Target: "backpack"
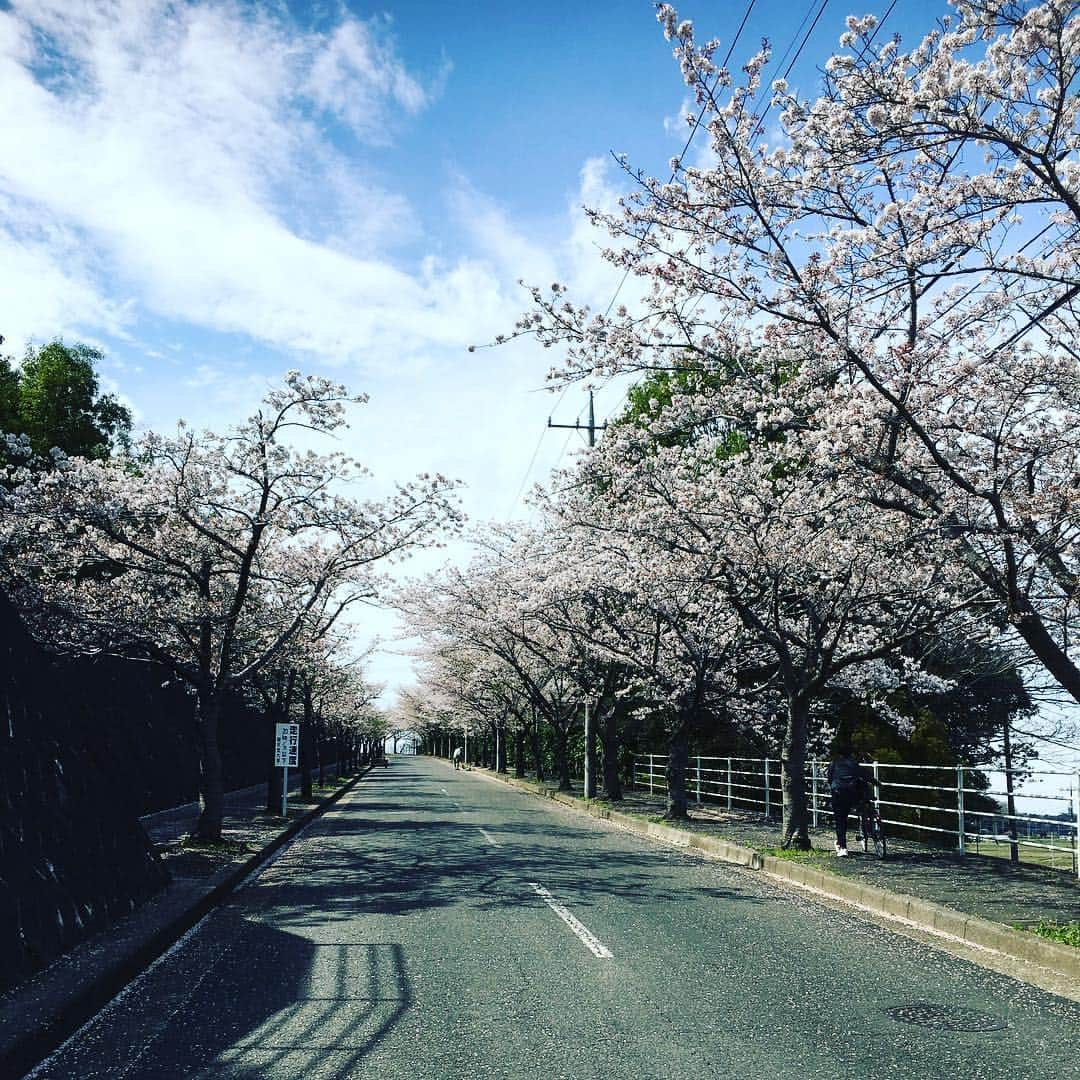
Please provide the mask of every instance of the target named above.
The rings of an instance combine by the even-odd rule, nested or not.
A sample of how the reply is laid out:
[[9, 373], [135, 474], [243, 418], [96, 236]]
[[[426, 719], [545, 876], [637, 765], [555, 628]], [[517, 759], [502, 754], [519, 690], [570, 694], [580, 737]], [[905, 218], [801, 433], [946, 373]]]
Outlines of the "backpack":
[[867, 782], [860, 768], [856, 763], [843, 759], [833, 764], [832, 769], [831, 790], [837, 793], [852, 796], [860, 796], [864, 793]]

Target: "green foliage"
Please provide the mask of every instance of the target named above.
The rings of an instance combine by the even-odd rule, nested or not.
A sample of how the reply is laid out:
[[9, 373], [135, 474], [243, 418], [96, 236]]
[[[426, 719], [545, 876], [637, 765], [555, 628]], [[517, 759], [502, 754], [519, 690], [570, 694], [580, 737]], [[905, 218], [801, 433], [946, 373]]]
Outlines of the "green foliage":
[[[899, 833], [923, 843], [950, 846], [956, 839], [948, 833], [956, 824], [955, 766], [965, 765], [965, 810], [972, 822], [978, 813], [998, 813], [997, 800], [979, 793], [990, 787], [987, 775], [971, 767], [996, 763], [997, 755], [993, 745], [1008, 717], [1028, 714], [1032, 706], [1018, 673], [992, 654], [970, 643], [948, 649], [940, 645], [925, 663], [929, 671], [950, 679], [952, 686], [939, 693], [919, 696], [901, 688], [886, 697], [891, 710], [911, 718], [912, 730], [906, 738], [866, 704], [848, 696], [836, 696], [829, 709], [837, 731], [828, 755], [833, 758], [837, 747], [850, 743], [858, 760], [941, 767], [906, 778], [908, 782], [940, 787], [941, 791], [889, 789], [889, 818], [922, 827], [908, 832], [894, 824]], [[901, 780], [898, 770], [882, 770], [885, 783]], [[908, 802], [919, 804], [921, 809], [899, 805]]]
[[[824, 869], [833, 869], [835, 860], [831, 853], [827, 853], [822, 850], [813, 848], [802, 850], [794, 848], [768, 847], [761, 849], [762, 853], [775, 858], [817, 867]], [[735, 841], [744, 846], [746, 841]]]
[[0, 357], [0, 432], [17, 433], [20, 425], [19, 416], [19, 373], [13, 368], [9, 357]]
[[95, 366], [104, 358], [100, 351], [84, 344], [66, 345], [57, 340], [39, 349], [29, 348], [20, 370], [13, 369], [7, 357], [0, 362], [0, 430], [27, 436], [34, 454], [45, 457], [54, 446], [68, 455], [100, 459], [109, 456], [116, 448], [128, 445], [132, 422], [129, 410], [112, 395], [101, 394]]
[[[693, 363], [672, 370], [655, 372], [628, 390], [626, 410], [612, 424], [646, 424], [663, 416], [679, 398], [689, 399], [693, 395], [718, 388], [730, 382], [730, 375], [725, 371], [707, 371]], [[744, 452], [749, 446], [745, 433], [729, 428], [728, 423], [708, 413], [693, 412], [682, 417], [680, 426], [672, 426], [655, 437], [656, 444], [663, 447], [687, 446], [702, 434], [718, 434], [722, 436], [718, 456], [722, 459]]]
[[[1034, 927], [1028, 928], [1033, 933], [1047, 939], [1075, 947], [1080, 947], [1080, 920], [1062, 924], [1052, 920], [1043, 919]], [[1025, 929], [1021, 925], [1015, 924], [1017, 929]]]

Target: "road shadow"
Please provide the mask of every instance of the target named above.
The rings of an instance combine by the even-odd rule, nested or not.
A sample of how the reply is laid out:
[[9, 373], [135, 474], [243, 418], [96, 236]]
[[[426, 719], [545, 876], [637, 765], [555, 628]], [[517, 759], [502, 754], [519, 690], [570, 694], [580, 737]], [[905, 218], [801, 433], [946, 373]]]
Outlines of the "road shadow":
[[294, 849], [260, 877], [259, 886], [245, 901], [272, 908], [279, 925], [298, 928], [319, 925], [327, 919], [352, 919], [362, 915], [401, 915], [435, 908], [468, 905], [480, 910], [544, 906], [529, 882], [539, 880], [559, 898], [582, 910], [611, 898], [633, 905], [652, 906], [662, 902], [681, 903], [695, 896], [750, 906], [765, 902], [753, 887], [718, 887], [714, 881], [689, 889], [680, 865], [672, 865], [673, 852], [603, 848], [596, 845], [597, 831], [560, 820], [556, 832], [546, 808], [523, 799], [510, 822], [491, 823], [483, 808], [448, 809], [445, 794], [432, 792], [433, 777], [418, 770], [398, 767], [379, 776], [374, 789], [338, 808], [305, 834], [304, 847]]
[[413, 1002], [403, 947], [397, 944], [318, 944], [264, 923], [245, 919], [237, 910], [225, 909], [206, 930], [222, 940], [220, 950], [207, 975], [159, 1034], [133, 1057], [118, 1055], [118, 1070], [104, 1074], [124, 1078], [211, 1077], [235, 1080], [317, 1076], [334, 1080], [352, 1075], [363, 1058], [398, 1024]]

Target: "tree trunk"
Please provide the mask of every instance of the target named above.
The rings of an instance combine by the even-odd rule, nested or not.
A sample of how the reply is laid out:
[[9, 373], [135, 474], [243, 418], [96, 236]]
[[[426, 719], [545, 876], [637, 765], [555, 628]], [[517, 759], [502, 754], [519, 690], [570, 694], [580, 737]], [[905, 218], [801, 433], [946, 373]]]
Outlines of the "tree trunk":
[[305, 683], [303, 689], [303, 702], [304, 710], [303, 725], [301, 729], [299, 764], [301, 779], [301, 800], [307, 802], [313, 802], [312, 777], [312, 766], [314, 754], [314, 715], [310, 687]]
[[532, 727], [531, 731], [532, 747], [536, 776], [537, 780], [541, 782], [545, 779], [540, 720], [534, 709]]
[[325, 786], [325, 772], [326, 742], [324, 737], [325, 733], [325, 720], [321, 715], [317, 722], [316, 735], [316, 753], [318, 765], [318, 780], [320, 787]]
[[1022, 590], [1017, 589], [1010, 594], [1003, 588], [998, 588], [999, 594], [1003, 594], [1012, 611], [1019, 618], [1014, 624], [1015, 629], [1050, 674], [1076, 701], [1080, 702], [1080, 668], [1073, 662], [1047, 629], [1045, 623], [1033, 607]]
[[783, 834], [782, 847], [800, 850], [810, 850], [811, 844], [808, 832], [809, 818], [806, 791], [806, 749], [809, 713], [809, 703], [800, 693], [789, 697], [787, 726], [784, 739], [782, 765], [783, 819]]
[[586, 781], [584, 796], [589, 799], [595, 798], [597, 790], [596, 720], [595, 710], [590, 714], [590, 705], [586, 702], [585, 709], [585, 734], [584, 757]]
[[555, 724], [553, 729], [555, 744], [555, 761], [558, 780], [558, 790], [562, 792], [568, 792], [572, 790], [568, 750], [568, 730], [561, 724]]
[[603, 788], [604, 798], [613, 801], [623, 801], [622, 782], [619, 767], [620, 735], [620, 707], [616, 704], [607, 710], [600, 729], [601, 733], [603, 762]]
[[1016, 808], [1014, 792], [1013, 765], [1010, 724], [1008, 716], [1004, 723], [1004, 751], [1005, 781], [1007, 797], [1008, 833], [1010, 840], [1010, 863], [1019, 864], [1016, 822]]
[[667, 808], [663, 818], [670, 820], [686, 820], [688, 816], [688, 799], [686, 785], [686, 780], [689, 752], [688, 724], [684, 716], [680, 715], [669, 739], [668, 760], [666, 771], [667, 787]]
[[524, 778], [526, 774], [525, 763], [525, 744], [526, 740], [524, 728], [520, 726], [515, 733], [515, 776], [518, 778]]
[[198, 691], [198, 724], [201, 754], [200, 800], [201, 810], [195, 833], [199, 839], [217, 842], [221, 842], [224, 810], [224, 781], [220, 745], [220, 726], [222, 711], [222, 702], [220, 693], [210, 686]]
[[503, 774], [507, 773], [507, 758], [506, 747], [507, 731], [504, 723], [500, 722], [496, 727], [496, 753], [495, 768], [498, 773]]

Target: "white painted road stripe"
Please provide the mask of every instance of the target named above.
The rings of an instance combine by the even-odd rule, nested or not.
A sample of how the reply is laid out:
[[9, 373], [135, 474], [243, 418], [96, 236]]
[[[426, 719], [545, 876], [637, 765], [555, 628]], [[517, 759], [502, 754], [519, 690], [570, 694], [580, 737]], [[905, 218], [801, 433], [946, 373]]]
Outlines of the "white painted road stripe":
[[491, 835], [482, 827], [478, 827], [480, 832], [491, 845], [496, 846], [501, 846], [501, 843]]
[[555, 899], [547, 889], [537, 882], [529, 882], [532, 888], [559, 917], [563, 920], [590, 951], [598, 958], [613, 958], [613, 954], [572, 914], [560, 903]]

